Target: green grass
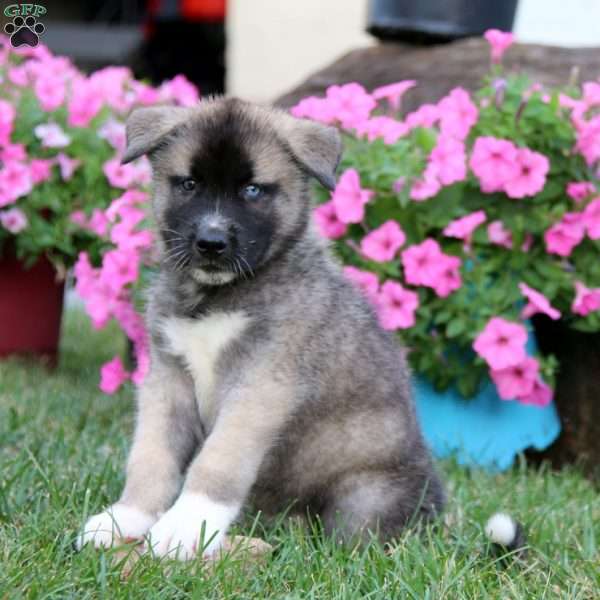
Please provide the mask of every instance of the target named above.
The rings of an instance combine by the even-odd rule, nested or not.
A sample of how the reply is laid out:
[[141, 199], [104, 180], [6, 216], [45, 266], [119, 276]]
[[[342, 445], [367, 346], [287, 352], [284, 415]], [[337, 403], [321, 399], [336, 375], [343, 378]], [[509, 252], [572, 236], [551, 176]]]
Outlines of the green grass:
[[[574, 468], [557, 472], [520, 465], [502, 476], [462, 469], [448, 462], [440, 465], [448, 481], [450, 502], [444, 524], [420, 534], [405, 534], [388, 554], [376, 544], [354, 551], [307, 532], [285, 519], [267, 527], [251, 520], [239, 527], [243, 533], [253, 532], [273, 544], [275, 551], [265, 562], [244, 567], [235, 557], [221, 561], [211, 573], [201, 569], [200, 563], [180, 564], [143, 557], [126, 581], [120, 577], [121, 570], [113, 550], [73, 552], [74, 535], [85, 518], [117, 498], [123, 482], [123, 466], [132, 427], [132, 389], [108, 398], [97, 391], [98, 366], [123, 345], [115, 329], [94, 333], [80, 314], [70, 311], [66, 322], [60, 369], [52, 373], [26, 362], [12, 361], [0, 363], [0, 598], [144, 598], [234, 598], [347, 599], [370, 598], [458, 599], [467, 598], [537, 599], [548, 598], [591, 599], [600, 597], [600, 498], [597, 490]], [[528, 526], [530, 549], [527, 559], [502, 563], [491, 553], [481, 532], [485, 519], [498, 508], [507, 508]]]

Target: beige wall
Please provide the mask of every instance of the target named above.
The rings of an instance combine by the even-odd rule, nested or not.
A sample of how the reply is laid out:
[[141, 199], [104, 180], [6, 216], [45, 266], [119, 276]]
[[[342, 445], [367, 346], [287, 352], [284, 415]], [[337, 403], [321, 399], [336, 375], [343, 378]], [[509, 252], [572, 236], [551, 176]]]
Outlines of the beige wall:
[[366, 0], [228, 0], [228, 75], [227, 88], [229, 93], [257, 101], [269, 101], [293, 87], [313, 72], [332, 61], [350, 49], [374, 43], [372, 38], [364, 32], [366, 20]]

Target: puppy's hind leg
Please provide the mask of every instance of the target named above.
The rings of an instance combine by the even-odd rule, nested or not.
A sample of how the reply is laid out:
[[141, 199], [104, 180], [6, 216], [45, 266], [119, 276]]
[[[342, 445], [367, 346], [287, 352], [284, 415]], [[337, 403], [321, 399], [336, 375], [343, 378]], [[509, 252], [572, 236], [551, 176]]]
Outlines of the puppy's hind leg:
[[439, 482], [434, 473], [430, 480], [422, 480], [421, 486], [391, 471], [368, 470], [345, 475], [333, 485], [321, 513], [321, 519], [326, 533], [345, 543], [353, 544], [362, 541], [367, 541], [374, 535], [385, 542], [398, 535], [409, 525], [415, 522], [432, 518], [441, 510], [443, 503], [443, 493]]

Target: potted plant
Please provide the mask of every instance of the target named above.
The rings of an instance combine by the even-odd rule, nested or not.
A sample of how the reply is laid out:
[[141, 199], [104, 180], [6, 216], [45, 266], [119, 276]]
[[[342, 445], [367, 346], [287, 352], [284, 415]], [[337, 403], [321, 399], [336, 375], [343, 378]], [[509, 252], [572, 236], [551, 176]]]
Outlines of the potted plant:
[[600, 331], [600, 194], [598, 190], [598, 167], [600, 156], [600, 84], [591, 81], [578, 88], [547, 90], [521, 76], [507, 76], [501, 69], [502, 54], [512, 43], [512, 35], [495, 30], [485, 33], [492, 50], [492, 69], [482, 88], [472, 96], [460, 87], [434, 105], [425, 105], [405, 116], [401, 112], [401, 97], [416, 83], [409, 80], [368, 92], [357, 84], [330, 87], [325, 98], [308, 97], [291, 110], [293, 114], [338, 126], [344, 133], [346, 147], [339, 184], [331, 196], [323, 193], [314, 214], [320, 231], [333, 242], [349, 276], [372, 301], [384, 328], [398, 332], [409, 351], [409, 358], [417, 377], [415, 388], [425, 434], [441, 454], [448, 449], [461, 452], [458, 459], [504, 467], [511, 463], [514, 453], [530, 445], [545, 447], [558, 435], [558, 422], [551, 404], [558, 364], [553, 356], [536, 353], [530, 320], [533, 315], [579, 331]]
[[0, 356], [16, 353], [35, 353], [56, 361], [65, 275], [83, 250], [94, 261], [99, 261], [105, 242], [103, 236], [109, 228], [103, 209], [126, 190], [140, 190], [149, 182], [149, 165], [143, 159], [123, 168], [118, 158], [124, 144], [124, 117], [135, 105], [161, 102], [194, 103], [198, 97], [196, 90], [181, 76], [155, 89], [133, 79], [127, 68], [110, 67], [87, 76], [77, 70], [67, 58], [54, 56], [43, 46], [13, 49], [3, 37], [0, 55], [0, 277], [2, 284], [0, 299]]

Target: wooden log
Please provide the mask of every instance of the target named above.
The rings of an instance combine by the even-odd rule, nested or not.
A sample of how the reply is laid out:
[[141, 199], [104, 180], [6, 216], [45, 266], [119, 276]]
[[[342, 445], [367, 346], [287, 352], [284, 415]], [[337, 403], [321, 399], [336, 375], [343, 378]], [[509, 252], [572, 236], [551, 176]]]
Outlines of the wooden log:
[[[356, 81], [369, 90], [379, 86], [407, 79], [415, 79], [419, 85], [403, 97], [403, 109], [410, 111], [427, 102], [436, 102], [456, 86], [461, 86], [469, 90], [475, 90], [489, 71], [489, 45], [485, 40], [477, 38], [462, 40], [447, 44], [427, 47], [393, 43], [386, 43], [367, 48], [354, 50], [312, 75], [297, 87], [276, 100], [276, 104], [282, 107], [290, 107], [306, 96], [322, 94], [331, 85]], [[578, 81], [595, 80], [600, 76], [600, 48], [565, 48], [525, 44], [516, 44], [505, 53], [504, 63], [509, 71], [521, 71], [527, 73], [532, 80], [551, 86], [566, 85], [573, 76], [573, 70], [578, 71]]]

